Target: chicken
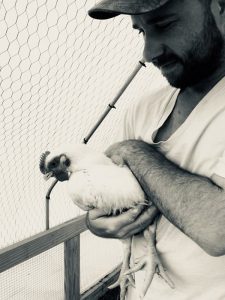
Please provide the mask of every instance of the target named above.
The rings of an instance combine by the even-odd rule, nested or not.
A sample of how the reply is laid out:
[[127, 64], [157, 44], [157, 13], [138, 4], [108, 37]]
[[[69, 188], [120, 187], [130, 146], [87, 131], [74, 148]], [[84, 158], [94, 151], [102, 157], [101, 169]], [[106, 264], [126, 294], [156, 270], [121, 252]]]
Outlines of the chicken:
[[[127, 166], [118, 166], [109, 158], [103, 153], [95, 151], [85, 144], [76, 144], [74, 145], [63, 146], [58, 149], [51, 152], [47, 151], [41, 156], [40, 163], [40, 169], [46, 179], [54, 177], [60, 181], [67, 181], [68, 192], [72, 200], [77, 206], [86, 211], [95, 208], [103, 209], [107, 215], [114, 215], [118, 213], [123, 213], [123, 211], [134, 207], [138, 205], [151, 205], [146, 198], [144, 193], [137, 180]], [[113, 288], [120, 284], [120, 299], [125, 300], [126, 289], [129, 284], [134, 285], [133, 273], [144, 268], [146, 273], [143, 288], [140, 292], [140, 298], [143, 298], [156, 272], [173, 288], [173, 283], [167, 275], [161, 263], [156, 250], [155, 244], [156, 226], [156, 222], [145, 230], [143, 234], [147, 242], [147, 255], [140, 260], [133, 268], [130, 268], [131, 248], [132, 238], [122, 239], [124, 256], [119, 278], [116, 283], [111, 286]]]

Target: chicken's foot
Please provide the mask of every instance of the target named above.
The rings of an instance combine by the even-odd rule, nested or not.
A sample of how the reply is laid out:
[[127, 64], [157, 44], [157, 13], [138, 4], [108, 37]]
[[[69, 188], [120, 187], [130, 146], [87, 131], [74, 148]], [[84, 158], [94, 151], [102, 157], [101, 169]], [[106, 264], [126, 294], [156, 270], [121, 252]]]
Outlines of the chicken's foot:
[[124, 275], [128, 275], [136, 272], [145, 268], [145, 278], [142, 290], [140, 292], [140, 299], [143, 299], [153, 279], [155, 273], [156, 273], [172, 288], [174, 288], [174, 284], [167, 274], [160, 260], [155, 246], [156, 242], [155, 238], [156, 232], [156, 222], [155, 220], [154, 224], [149, 226], [144, 232], [144, 237], [147, 243], [147, 253], [135, 263], [134, 267], [129, 270]]
[[117, 281], [107, 288], [112, 289], [118, 286], [120, 286], [120, 300], [125, 300], [126, 291], [128, 286], [131, 285], [134, 287], [135, 287], [134, 279], [132, 274], [129, 274], [125, 275], [125, 274], [130, 268], [131, 247], [131, 246], [132, 237], [129, 238], [121, 240], [123, 244], [123, 260], [119, 277]]

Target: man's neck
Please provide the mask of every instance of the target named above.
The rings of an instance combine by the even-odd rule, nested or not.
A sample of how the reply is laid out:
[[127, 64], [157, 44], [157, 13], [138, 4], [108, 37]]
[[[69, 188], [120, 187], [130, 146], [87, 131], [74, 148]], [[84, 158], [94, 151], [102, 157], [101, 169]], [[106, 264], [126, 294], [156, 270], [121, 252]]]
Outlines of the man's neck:
[[173, 110], [170, 115], [166, 121], [158, 131], [156, 136], [154, 142], [164, 141], [168, 139], [183, 123], [193, 110], [204, 97], [215, 85], [219, 81], [225, 76], [225, 64], [221, 64], [221, 66], [212, 74], [203, 80], [198, 82], [198, 84], [188, 87], [180, 91], [179, 95], [178, 95], [176, 103]]
[[181, 94], [191, 96], [195, 98], [199, 98], [201, 99], [218, 83], [225, 75], [225, 61], [223, 61], [219, 67], [211, 74], [207, 77], [206, 77], [197, 83], [191, 86], [187, 87], [180, 92]]

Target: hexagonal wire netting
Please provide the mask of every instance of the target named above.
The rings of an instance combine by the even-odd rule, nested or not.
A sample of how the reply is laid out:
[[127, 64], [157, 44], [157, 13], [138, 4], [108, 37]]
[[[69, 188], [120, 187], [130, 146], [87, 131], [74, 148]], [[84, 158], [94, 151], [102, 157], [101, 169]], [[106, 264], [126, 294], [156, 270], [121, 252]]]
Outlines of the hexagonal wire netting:
[[[0, 4], [0, 88], [1, 102], [0, 151], [1, 201], [0, 220], [1, 224], [0, 249], [45, 230], [45, 196], [49, 183], [44, 182], [38, 167], [40, 153], [61, 143], [73, 141], [81, 142], [130, 74], [142, 56], [142, 40], [131, 28], [129, 17], [120, 16], [114, 19], [103, 21], [92, 20], [87, 14], [87, 10], [95, 4], [96, 0], [2, 0]], [[63, 250], [61, 245], [5, 272], [0, 275], [0, 299], [63, 299]], [[120, 245], [116, 241], [97, 238], [86, 232], [81, 236], [81, 290], [85, 290], [115, 267], [121, 259]], [[148, 72], [142, 70], [121, 98], [117, 106], [117, 110], [113, 110], [98, 130], [90, 142], [96, 149], [103, 150], [112, 143], [120, 126], [124, 109], [143, 94], [156, 86], [164, 83], [157, 71], [148, 66]], [[64, 185], [59, 183], [53, 191], [50, 207], [50, 227], [80, 215], [82, 212], [67, 198]]]

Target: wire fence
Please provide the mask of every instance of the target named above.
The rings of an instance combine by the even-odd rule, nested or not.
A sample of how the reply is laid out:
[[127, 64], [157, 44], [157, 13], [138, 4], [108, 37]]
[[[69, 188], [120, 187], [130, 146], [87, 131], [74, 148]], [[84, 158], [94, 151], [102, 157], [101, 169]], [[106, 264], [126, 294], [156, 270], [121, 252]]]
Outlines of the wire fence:
[[[102, 21], [93, 20], [87, 15], [87, 11], [97, 1], [91, 0], [2, 0], [0, 4], [0, 77], [1, 112], [0, 127], [0, 179], [1, 183], [0, 196], [1, 201], [0, 220], [1, 224], [0, 241], [0, 249], [45, 230], [45, 195], [50, 183], [44, 182], [38, 167], [40, 153], [61, 143], [67, 143], [71, 141], [82, 142], [105, 108], [112, 100], [142, 56], [143, 41], [131, 28], [129, 17], [120, 16], [112, 20]], [[0, 274], [0, 299], [63, 299], [62, 272], [62, 247], [56, 247], [40, 256], [12, 269]], [[117, 108], [105, 120], [90, 142], [96, 149], [103, 150], [112, 143], [120, 126], [124, 110], [151, 88], [163, 84], [157, 71], [148, 66], [148, 71], [141, 70], [135, 80], [121, 98]], [[86, 233], [82, 235], [81, 247], [85, 248], [81, 267], [81, 289], [87, 288], [92, 282], [108, 272], [121, 258], [121, 252], [117, 242], [101, 239]], [[78, 216], [82, 213], [68, 198], [63, 184], [58, 184], [54, 190], [50, 204], [50, 227]], [[91, 243], [93, 251], [87, 258]], [[99, 258], [102, 259], [98, 266], [94, 267]]]

